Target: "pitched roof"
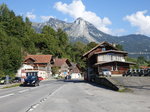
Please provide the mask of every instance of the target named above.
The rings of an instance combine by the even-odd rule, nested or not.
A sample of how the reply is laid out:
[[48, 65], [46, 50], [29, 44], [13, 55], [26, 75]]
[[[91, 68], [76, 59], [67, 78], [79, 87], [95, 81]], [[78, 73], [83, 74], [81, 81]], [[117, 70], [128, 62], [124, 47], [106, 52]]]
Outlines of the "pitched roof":
[[120, 63], [124, 63], [132, 65], [137, 65], [135, 63], [131, 62], [124, 61], [126, 62], [118, 61], [112, 61], [106, 62], [102, 61], [104, 62], [99, 62], [94, 64], [95, 66], [100, 65], [111, 63], [115, 63], [113, 62]]
[[33, 59], [34, 61], [34, 63], [49, 63], [51, 61], [52, 57], [52, 55], [28, 55], [25, 57], [25, 61], [24, 62], [28, 59]]
[[71, 63], [72, 66], [69, 68], [73, 70], [71, 71], [75, 73], [81, 72], [81, 69], [79, 65], [72, 62]]
[[61, 67], [64, 63], [65, 65], [65, 61], [67, 64], [67, 61], [70, 63], [68, 59], [64, 58], [60, 59], [61, 58], [56, 58], [54, 64], [54, 66]]
[[100, 43], [99, 44], [84, 54], [83, 57], [84, 57], [97, 48], [104, 44], [106, 44], [113, 48], [113, 49], [117, 50], [117, 48], [116, 48], [111, 44], [105, 41]]
[[123, 51], [111, 50], [106, 50], [108, 51], [104, 51], [93, 53], [96, 54], [101, 54], [110, 53], [114, 53], [125, 54], [129, 54], [127, 52]]

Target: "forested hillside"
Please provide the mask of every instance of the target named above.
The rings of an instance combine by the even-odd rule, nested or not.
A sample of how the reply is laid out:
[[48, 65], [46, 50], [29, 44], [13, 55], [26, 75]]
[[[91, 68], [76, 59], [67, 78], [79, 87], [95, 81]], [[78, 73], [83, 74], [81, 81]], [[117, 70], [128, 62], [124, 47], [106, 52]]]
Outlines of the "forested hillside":
[[[42, 29], [41, 33], [36, 33], [36, 32], [32, 27], [30, 20], [19, 15], [15, 15], [15, 13], [6, 6], [8, 5], [3, 4], [1, 5], [0, 6], [0, 78], [4, 75], [14, 75], [19, 67], [20, 67], [24, 57], [28, 54], [51, 54], [55, 57], [64, 58], [68, 58], [69, 60], [78, 64], [82, 67], [85, 67], [85, 64], [81, 57], [84, 53], [92, 48], [98, 44], [94, 42], [91, 42], [87, 44], [85, 44], [81, 42], [77, 42], [71, 43], [69, 40], [67, 35], [63, 30], [59, 29], [55, 30], [49, 26], [44, 26]], [[138, 65], [150, 65], [150, 61], [145, 60], [142, 56], [142, 60], [140, 57], [139, 60], [127, 58], [127, 60], [129, 60], [137, 63], [140, 62]], [[122, 45], [118, 45], [120, 46], [116, 46], [121, 50], [123, 50]]]
[[81, 55], [92, 47], [96, 45], [97, 44], [92, 42], [87, 45], [84, 44], [80, 42], [72, 43], [69, 42], [67, 34], [60, 29], [56, 31], [50, 27], [48, 26], [43, 27], [42, 32], [41, 34], [37, 33], [32, 29], [31, 24], [31, 23], [28, 18], [24, 18], [21, 16], [15, 15], [15, 13], [11, 10], [4, 4], [0, 5], [0, 76], [4, 75], [9, 74], [11, 75], [16, 73], [17, 69], [20, 67], [24, 56], [28, 54], [52, 54], [53, 56], [61, 58], [61, 57], [68, 58], [72, 61], [78, 63], [82, 67], [85, 65], [81, 59]]

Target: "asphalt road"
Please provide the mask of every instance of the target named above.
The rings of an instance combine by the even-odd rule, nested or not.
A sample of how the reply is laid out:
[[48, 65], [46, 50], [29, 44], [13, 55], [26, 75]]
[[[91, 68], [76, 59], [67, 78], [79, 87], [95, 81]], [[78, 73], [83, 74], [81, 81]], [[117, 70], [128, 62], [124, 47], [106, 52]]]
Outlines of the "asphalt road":
[[132, 93], [121, 93], [105, 89], [106, 88], [101, 88], [95, 85], [89, 84], [82, 81], [60, 81], [50, 80], [52, 81], [47, 81], [40, 83], [42, 84], [38, 87], [19, 87], [1, 90], [0, 91], [0, 112], [121, 112], [150, 112], [150, 99], [149, 95], [139, 95]]
[[61, 81], [50, 80], [48, 81], [44, 81], [40, 83], [40, 86], [36, 87], [17, 87], [5, 89], [0, 89], [0, 112], [27, 112], [32, 106], [38, 102], [42, 102], [45, 98], [54, 92], [61, 87], [64, 83], [65, 82]]

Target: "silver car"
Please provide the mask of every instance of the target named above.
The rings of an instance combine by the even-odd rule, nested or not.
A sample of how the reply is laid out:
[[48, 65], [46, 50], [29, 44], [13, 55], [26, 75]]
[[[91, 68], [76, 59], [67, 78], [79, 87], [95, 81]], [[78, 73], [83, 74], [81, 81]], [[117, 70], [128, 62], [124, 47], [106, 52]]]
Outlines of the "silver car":
[[107, 69], [104, 69], [100, 70], [100, 75], [105, 76], [110, 76], [111, 78], [111, 71]]

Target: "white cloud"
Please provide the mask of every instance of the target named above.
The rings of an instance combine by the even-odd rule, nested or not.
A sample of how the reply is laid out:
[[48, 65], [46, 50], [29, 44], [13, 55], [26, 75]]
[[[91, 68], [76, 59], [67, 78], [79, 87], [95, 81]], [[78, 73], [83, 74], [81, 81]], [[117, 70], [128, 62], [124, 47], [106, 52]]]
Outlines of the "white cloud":
[[137, 33], [148, 35], [150, 35], [150, 15], [145, 15], [147, 12], [147, 10], [143, 11], [139, 11], [131, 15], [127, 15], [124, 19], [128, 21], [129, 21], [132, 26], [138, 27], [138, 32]]
[[67, 14], [74, 18], [75, 19], [80, 17], [91, 23], [97, 27], [97, 28], [106, 33], [110, 33], [109, 34], [112, 32], [111, 29], [110, 30], [107, 26], [112, 24], [108, 17], [100, 18], [100, 17], [96, 15], [96, 13], [89, 11], [87, 11], [85, 6], [82, 1], [83, 0], [73, 0], [73, 2], [69, 4], [64, 3], [60, 2], [55, 3], [54, 9], [55, 8], [59, 11], [65, 14]]
[[43, 20], [41, 21], [47, 21], [51, 18], [55, 18], [52, 16], [41, 16], [39, 17]]
[[33, 20], [36, 19], [36, 15], [34, 14], [32, 13], [34, 12], [28, 12], [26, 13], [26, 17], [28, 17], [28, 18]]

